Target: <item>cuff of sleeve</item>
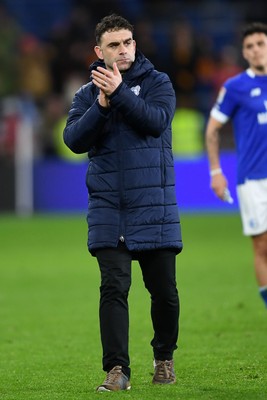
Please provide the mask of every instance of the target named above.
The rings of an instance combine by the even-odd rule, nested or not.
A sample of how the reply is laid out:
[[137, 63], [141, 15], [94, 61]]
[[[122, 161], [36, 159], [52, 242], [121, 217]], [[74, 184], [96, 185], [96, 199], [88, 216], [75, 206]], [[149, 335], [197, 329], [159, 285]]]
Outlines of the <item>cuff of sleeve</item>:
[[96, 104], [102, 115], [107, 116], [110, 112], [110, 107], [104, 107], [100, 105], [98, 101], [97, 100]]
[[109, 97], [110, 100], [112, 100], [112, 98], [113, 98], [117, 95], [121, 88], [124, 82], [122, 81], [119, 85]]

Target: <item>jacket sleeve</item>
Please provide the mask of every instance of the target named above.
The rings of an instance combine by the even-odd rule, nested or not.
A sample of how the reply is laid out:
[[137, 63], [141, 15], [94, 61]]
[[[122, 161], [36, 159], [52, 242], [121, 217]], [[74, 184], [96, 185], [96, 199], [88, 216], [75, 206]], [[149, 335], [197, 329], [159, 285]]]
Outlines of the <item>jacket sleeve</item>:
[[83, 87], [75, 94], [63, 134], [64, 143], [76, 154], [88, 152], [99, 140], [103, 131], [103, 128], [110, 115], [110, 109], [102, 107], [99, 105], [98, 101], [93, 99], [93, 96], [89, 89], [89, 85]]
[[131, 126], [138, 132], [143, 135], [150, 135], [154, 137], [159, 137], [170, 125], [175, 111], [176, 103], [176, 96], [171, 82], [168, 76], [164, 73], [156, 72], [153, 78], [147, 78], [145, 94], [138, 96], [123, 82], [110, 97], [110, 101], [111, 107], [115, 107], [124, 117]]

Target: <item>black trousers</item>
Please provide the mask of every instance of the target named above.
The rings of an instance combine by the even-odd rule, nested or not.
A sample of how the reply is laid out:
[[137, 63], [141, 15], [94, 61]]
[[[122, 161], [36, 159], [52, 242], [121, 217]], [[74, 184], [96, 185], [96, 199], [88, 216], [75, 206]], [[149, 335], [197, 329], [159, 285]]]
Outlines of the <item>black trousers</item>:
[[176, 282], [176, 252], [168, 249], [131, 253], [121, 242], [118, 247], [98, 250], [96, 254], [101, 273], [100, 302], [100, 329], [103, 352], [103, 370], [107, 372], [117, 365], [121, 365], [125, 374], [130, 378], [130, 361], [128, 348], [129, 330], [128, 295], [131, 283], [131, 264], [133, 259], [137, 259], [141, 268], [144, 284], [151, 297], [151, 315], [154, 332], [154, 336], [151, 342], [154, 358], [158, 360], [169, 360], [173, 358], [173, 353], [177, 346], [179, 323], [179, 300]]

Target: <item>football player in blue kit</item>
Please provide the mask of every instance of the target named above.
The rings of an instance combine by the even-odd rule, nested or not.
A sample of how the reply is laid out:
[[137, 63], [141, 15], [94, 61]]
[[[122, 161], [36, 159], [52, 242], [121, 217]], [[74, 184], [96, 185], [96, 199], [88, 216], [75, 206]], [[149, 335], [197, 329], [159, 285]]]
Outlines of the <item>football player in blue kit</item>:
[[252, 237], [255, 271], [261, 297], [267, 307], [267, 25], [260, 22], [254, 22], [247, 25], [243, 31], [242, 40], [242, 54], [248, 65], [248, 69], [226, 81], [220, 90], [216, 102], [211, 111], [207, 125], [205, 137], [210, 169], [211, 187], [215, 194], [223, 200], [226, 192], [228, 183], [220, 164], [220, 155], [219, 134], [223, 125], [230, 119], [233, 127], [237, 158], [237, 194], [239, 203], [244, 235]]

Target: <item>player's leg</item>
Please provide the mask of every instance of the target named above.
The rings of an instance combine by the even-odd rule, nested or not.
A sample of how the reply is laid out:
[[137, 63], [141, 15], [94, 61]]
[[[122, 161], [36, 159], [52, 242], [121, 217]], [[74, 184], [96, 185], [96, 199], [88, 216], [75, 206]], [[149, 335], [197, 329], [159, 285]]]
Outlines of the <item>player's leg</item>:
[[238, 185], [237, 190], [239, 201], [244, 234], [251, 237], [252, 239], [254, 254], [254, 262], [256, 278], [259, 286], [260, 293], [266, 305], [267, 305], [267, 179], [261, 179], [259, 180], [247, 180], [243, 185]]
[[252, 240], [254, 252], [254, 262], [256, 278], [259, 286], [260, 293], [267, 307], [267, 232], [263, 233], [252, 237]]

